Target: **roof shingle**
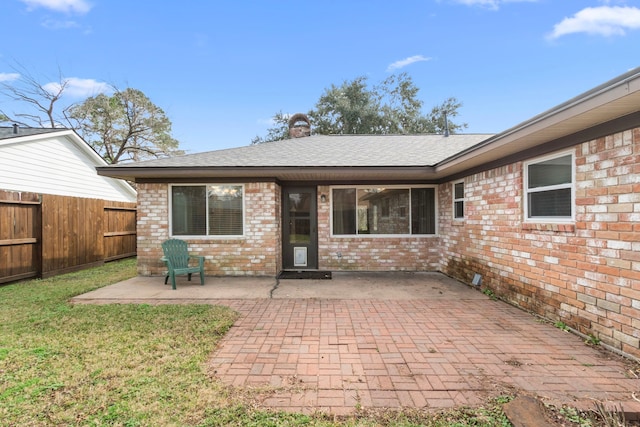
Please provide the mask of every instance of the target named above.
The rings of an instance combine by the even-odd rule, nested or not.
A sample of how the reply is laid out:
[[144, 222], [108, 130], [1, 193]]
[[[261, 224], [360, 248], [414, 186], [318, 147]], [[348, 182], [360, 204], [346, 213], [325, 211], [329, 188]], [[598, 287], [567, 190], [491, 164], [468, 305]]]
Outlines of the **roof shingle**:
[[12, 127], [0, 127], [0, 140], [5, 139], [42, 134], [56, 132], [65, 131], [68, 129], [56, 128], [28, 128], [20, 127], [17, 129], [17, 133], [14, 133], [14, 129], [12, 125]]
[[113, 167], [262, 167], [335, 167], [382, 166], [431, 166], [492, 136], [488, 134], [456, 134], [448, 136], [430, 134], [428, 135], [316, 135], [308, 137], [278, 141], [236, 148], [227, 149], [134, 163], [124, 163]]

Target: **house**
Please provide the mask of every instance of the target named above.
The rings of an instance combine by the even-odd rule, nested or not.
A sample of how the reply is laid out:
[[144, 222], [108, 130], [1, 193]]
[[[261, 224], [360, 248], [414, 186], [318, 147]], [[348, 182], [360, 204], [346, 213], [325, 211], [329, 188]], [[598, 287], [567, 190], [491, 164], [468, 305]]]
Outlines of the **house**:
[[281, 141], [166, 159], [97, 168], [100, 175], [135, 180], [138, 186], [138, 258], [140, 275], [162, 274], [160, 242], [172, 236], [187, 240], [193, 250], [205, 255], [208, 275], [277, 275], [281, 270], [439, 271], [467, 283], [479, 283], [507, 301], [552, 320], [561, 321], [581, 334], [592, 335], [619, 353], [640, 357], [640, 67], [496, 135], [311, 135], [292, 125], [294, 137]]
[[22, 128], [15, 125], [11, 127], [0, 127], [0, 190], [6, 190], [47, 194], [128, 202], [136, 202], [136, 191], [124, 181], [97, 175], [94, 168], [108, 164], [74, 131], [68, 129]]
[[97, 175], [94, 168], [107, 165], [105, 161], [81, 138], [72, 130], [62, 129], [22, 128], [15, 126], [0, 128], [0, 284], [35, 277], [49, 277], [57, 274], [100, 265], [108, 261], [136, 255], [136, 192], [126, 181]]

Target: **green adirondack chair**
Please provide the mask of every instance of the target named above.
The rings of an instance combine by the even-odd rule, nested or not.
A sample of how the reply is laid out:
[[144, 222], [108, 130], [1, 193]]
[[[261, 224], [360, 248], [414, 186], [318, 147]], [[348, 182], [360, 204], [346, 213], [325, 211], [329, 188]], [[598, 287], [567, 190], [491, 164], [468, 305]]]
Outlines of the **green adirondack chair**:
[[[163, 260], [168, 268], [168, 271], [165, 277], [165, 284], [167, 284], [169, 278], [171, 278], [172, 284], [172, 289], [176, 290], [176, 284], [175, 275], [188, 275], [189, 282], [193, 273], [199, 273], [200, 277], [201, 285], [204, 285], [204, 256], [189, 255], [188, 250], [188, 246], [186, 242], [178, 239], [170, 239], [162, 243], [162, 247], [164, 254]], [[198, 266], [190, 264], [190, 259], [196, 259], [198, 262]]]

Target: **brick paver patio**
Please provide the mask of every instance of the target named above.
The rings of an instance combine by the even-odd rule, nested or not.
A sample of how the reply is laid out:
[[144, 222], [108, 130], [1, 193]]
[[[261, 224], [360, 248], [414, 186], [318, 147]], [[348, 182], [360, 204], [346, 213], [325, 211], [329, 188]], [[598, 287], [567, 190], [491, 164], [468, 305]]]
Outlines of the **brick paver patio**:
[[594, 399], [639, 408], [630, 394], [640, 388], [640, 382], [629, 374], [621, 358], [586, 345], [578, 337], [541, 322], [531, 315], [504, 303], [487, 299], [481, 300], [343, 300], [297, 299], [236, 300], [225, 302], [243, 314], [211, 358], [211, 367], [217, 377], [230, 386], [258, 390], [262, 405], [282, 410], [312, 412], [317, 410], [339, 414], [349, 414], [358, 407], [395, 408], [404, 406], [438, 408], [480, 404], [485, 398], [506, 393], [526, 392], [554, 405], [568, 404], [592, 409]]
[[183, 280], [175, 291], [163, 284], [163, 277], [137, 277], [73, 298], [76, 303], [220, 304], [235, 308], [241, 316], [213, 352], [209, 363], [212, 375], [264, 407], [307, 413], [319, 410], [339, 415], [352, 413], [358, 408], [396, 408], [404, 406], [420, 408], [447, 408], [459, 405], [478, 405], [488, 398], [504, 394], [527, 393], [555, 406], [566, 404], [593, 410], [594, 399], [623, 406], [626, 413], [640, 413], [640, 404], [631, 393], [640, 394], [640, 382], [625, 360], [607, 351], [586, 345], [578, 336], [561, 330], [501, 301], [493, 301], [482, 293], [441, 274], [425, 273], [358, 274], [340, 273], [332, 281], [278, 280], [271, 278], [208, 278], [205, 287]]

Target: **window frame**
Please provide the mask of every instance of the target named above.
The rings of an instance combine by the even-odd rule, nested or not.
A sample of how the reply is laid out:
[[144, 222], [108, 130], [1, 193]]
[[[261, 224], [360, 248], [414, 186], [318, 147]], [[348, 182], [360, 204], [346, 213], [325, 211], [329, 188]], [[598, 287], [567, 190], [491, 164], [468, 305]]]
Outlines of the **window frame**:
[[[452, 216], [455, 221], [464, 221], [466, 217], [465, 207], [466, 203], [466, 188], [464, 180], [460, 180], [452, 182]], [[462, 198], [456, 198], [456, 185], [460, 185], [458, 184], [462, 184], [463, 194]], [[457, 216], [456, 203], [462, 203], [462, 216], [459, 217]]]
[[[575, 150], [557, 152], [547, 155], [534, 158], [523, 162], [523, 219], [525, 223], [554, 223], [565, 224], [575, 222], [576, 206], [575, 193], [576, 177], [575, 154]], [[560, 158], [570, 156], [570, 164], [571, 168], [570, 177], [570, 182], [568, 183], [545, 186], [532, 189], [529, 188], [529, 166]], [[570, 206], [571, 212], [570, 216], [529, 216], [529, 195], [533, 193], [538, 193], [564, 189], [570, 189]]]
[[[331, 238], [363, 238], [367, 239], [388, 238], [432, 238], [438, 236], [439, 226], [438, 193], [436, 185], [404, 185], [398, 184], [388, 185], [384, 183], [377, 183], [368, 185], [334, 185], [329, 187], [330, 201], [329, 216], [330, 234]], [[371, 188], [400, 189], [406, 189], [409, 194], [409, 202], [406, 208], [406, 217], [408, 217], [409, 231], [407, 234], [358, 234], [358, 215], [356, 212], [356, 234], [334, 234], [334, 206], [333, 189], [354, 189], [357, 196], [358, 190]], [[434, 234], [415, 234], [411, 233], [412, 216], [411, 207], [411, 189], [427, 188], [434, 189]]]
[[[173, 238], [190, 239], [213, 240], [236, 239], [245, 237], [247, 232], [246, 221], [246, 189], [245, 184], [241, 183], [213, 182], [207, 183], [190, 183], [186, 184], [178, 183], [169, 184], [167, 197], [168, 201], [168, 210], [169, 236]], [[217, 235], [213, 234], [195, 235], [177, 235], [173, 234], [173, 187], [185, 187], [189, 186], [194, 187], [207, 187], [216, 185], [235, 186], [241, 187], [242, 191], [242, 234], [236, 235]], [[209, 197], [205, 197], [206, 209], [206, 213], [205, 217], [206, 221], [205, 227], [208, 234], [209, 230]]]

